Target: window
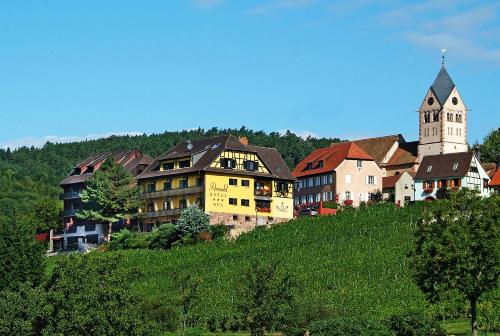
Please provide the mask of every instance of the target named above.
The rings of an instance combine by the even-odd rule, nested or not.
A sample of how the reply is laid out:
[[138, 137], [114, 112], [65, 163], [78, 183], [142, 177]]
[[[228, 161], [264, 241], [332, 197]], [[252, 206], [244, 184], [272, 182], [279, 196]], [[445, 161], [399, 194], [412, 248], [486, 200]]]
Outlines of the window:
[[237, 205], [237, 199], [235, 198], [229, 198], [229, 204], [232, 205]]
[[164, 201], [163, 208], [165, 210], [170, 210], [171, 208], [171, 203], [168, 199], [167, 201]]
[[432, 165], [428, 165], [427, 169], [427, 173], [430, 173], [432, 169]]
[[241, 199], [241, 204], [242, 206], [246, 206], [246, 207], [250, 206], [250, 201], [247, 199]]
[[246, 222], [250, 222], [251, 221], [251, 217], [249, 216], [245, 216], [245, 220]]
[[184, 188], [188, 188], [188, 179], [186, 178], [182, 178], [179, 182], [179, 188], [183, 189]]
[[424, 189], [433, 189], [434, 187], [434, 181], [424, 181], [423, 186], [424, 184]]
[[483, 179], [483, 189], [488, 189], [489, 185], [489, 180], [487, 179]]
[[245, 187], [249, 187], [250, 185], [250, 181], [248, 180], [243, 179], [242, 181], [241, 179], [241, 185]]
[[305, 187], [310, 187], [314, 186], [313, 182], [313, 178], [311, 177], [312, 178], [308, 178], [307, 181], [307, 186]]
[[277, 182], [276, 186], [277, 192], [288, 192], [288, 183], [280, 181], [278, 182]]
[[320, 176], [316, 176], [314, 179], [314, 185], [316, 186], [320, 186], [321, 184], [321, 178]]
[[204, 198], [202, 197], [198, 197], [196, 200], [196, 204], [201, 208], [204, 207]]
[[96, 224], [94, 223], [86, 223], [85, 226], [85, 231], [88, 232], [95, 231], [96, 229]]
[[349, 191], [345, 191], [345, 199], [350, 200], [351, 198], [351, 192]]
[[351, 182], [351, 175], [347, 174], [346, 176], [345, 174], [345, 182], [346, 184], [350, 184]]
[[324, 162], [322, 159], [320, 162], [319, 160], [317, 167], [315, 168], [323, 168], [324, 166]]
[[182, 160], [184, 161], [179, 161], [179, 168], [187, 168], [191, 166], [190, 160]]
[[223, 158], [221, 161], [222, 167], [226, 169], [234, 169], [236, 166], [236, 161], [235, 159], [227, 158]]
[[333, 183], [333, 175], [328, 175], [328, 183], [331, 184]]
[[374, 183], [375, 185], [375, 177], [373, 176], [367, 176], [367, 184], [373, 185]]
[[148, 192], [154, 192], [156, 191], [155, 184], [153, 183], [149, 183], [147, 189]]
[[458, 167], [459, 163], [457, 162], [456, 161], [453, 165], [453, 171], [457, 171], [458, 169]]
[[170, 162], [166, 163], [163, 163], [162, 168], [163, 166], [163, 170], [170, 170], [174, 169], [174, 162]]
[[91, 244], [95, 245], [98, 244], [98, 235], [96, 234], [92, 235], [87, 235], [85, 240], [86, 240], [86, 244]]
[[203, 185], [203, 178], [199, 177], [197, 178], [196, 179], [196, 186], [200, 187], [201, 186]]
[[357, 168], [362, 168], [363, 161], [361, 160], [357, 160], [356, 164]]
[[239, 217], [238, 219], [238, 215], [233, 215], [233, 221], [238, 221]]
[[155, 203], [152, 202], [148, 203], [147, 207], [147, 211], [150, 212], [155, 211], [154, 204]]
[[439, 120], [439, 112], [433, 112], [433, 122], [438, 122]]
[[308, 195], [308, 203], [312, 203], [315, 201], [313, 199], [313, 195]]
[[256, 171], [258, 167], [258, 163], [257, 161], [247, 160], [245, 161], [244, 162], [244, 169], [250, 171]]
[[238, 179], [230, 178], [229, 179], [229, 185], [233, 186], [237, 186], [238, 185], [237, 180]]
[[179, 200], [179, 208], [182, 209], [186, 208], [187, 206], [187, 201], [186, 199], [183, 199]]
[[172, 189], [172, 180], [166, 180], [163, 185], [163, 190], [168, 190]]

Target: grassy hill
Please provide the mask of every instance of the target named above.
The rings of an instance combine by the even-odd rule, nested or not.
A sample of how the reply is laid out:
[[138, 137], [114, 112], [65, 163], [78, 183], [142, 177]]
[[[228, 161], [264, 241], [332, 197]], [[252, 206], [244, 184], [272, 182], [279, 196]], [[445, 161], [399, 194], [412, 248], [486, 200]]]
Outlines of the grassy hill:
[[425, 300], [411, 279], [407, 263], [406, 254], [412, 242], [412, 233], [419, 211], [419, 207], [398, 209], [391, 206], [382, 205], [356, 211], [345, 212], [333, 217], [304, 218], [267, 229], [258, 229], [242, 236], [235, 241], [220, 240], [167, 251], [138, 250], [111, 252], [120, 254], [126, 267], [138, 266], [143, 273], [141, 280], [134, 283], [133, 288], [141, 296], [154, 302], [170, 303], [175, 301], [176, 291], [173, 285], [173, 275], [187, 271], [203, 278], [199, 303], [196, 308], [197, 322], [201, 324], [208, 320], [216, 321], [218, 326], [230, 321], [236, 310], [234, 302], [242, 271], [248, 267], [252, 259], [259, 259], [263, 261], [280, 260], [301, 286], [297, 296], [301, 315], [308, 319], [335, 316], [369, 316], [373, 318], [383, 318], [398, 312], [425, 309]]

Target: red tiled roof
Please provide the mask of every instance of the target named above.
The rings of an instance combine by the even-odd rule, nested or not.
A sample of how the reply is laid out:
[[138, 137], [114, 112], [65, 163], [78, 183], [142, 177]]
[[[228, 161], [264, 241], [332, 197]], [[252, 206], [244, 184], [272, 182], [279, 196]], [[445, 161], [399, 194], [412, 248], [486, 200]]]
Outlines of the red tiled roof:
[[[295, 177], [300, 177], [334, 171], [345, 159], [356, 159], [374, 161], [373, 157], [366, 153], [363, 149], [353, 142], [343, 142], [334, 144], [329, 147], [321, 148], [314, 151], [298, 164], [292, 172]], [[312, 169], [306, 169], [309, 163], [312, 167]], [[324, 166], [318, 167], [322, 161]]]
[[401, 178], [402, 174], [397, 175], [384, 177], [383, 178], [383, 188], [394, 188], [397, 181]]
[[489, 185], [495, 187], [500, 187], [500, 168], [498, 168], [493, 176], [490, 181]]

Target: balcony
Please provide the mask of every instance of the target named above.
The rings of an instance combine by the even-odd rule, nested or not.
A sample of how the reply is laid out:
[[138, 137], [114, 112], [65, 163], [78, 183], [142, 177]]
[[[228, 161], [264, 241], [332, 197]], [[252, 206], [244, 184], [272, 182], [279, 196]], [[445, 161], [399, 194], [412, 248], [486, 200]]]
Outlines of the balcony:
[[269, 183], [261, 182], [257, 181], [255, 184], [254, 195], [256, 200], [270, 200], [272, 197], [272, 191], [271, 184]]
[[144, 212], [140, 214], [140, 217], [145, 218], [149, 218], [162, 217], [180, 215], [182, 210], [182, 209], [179, 208], [177, 209], [164, 210], [152, 211]]
[[61, 200], [70, 199], [75, 199], [80, 197], [80, 193], [76, 191], [71, 191], [73, 192], [65, 192], [60, 194], [60, 198]]
[[196, 187], [179, 188], [159, 191], [149, 192], [143, 192], [140, 194], [140, 198], [143, 199], [151, 199], [163, 197], [166, 197], [182, 195], [199, 193], [203, 193], [204, 189], [203, 186], [194, 186]]

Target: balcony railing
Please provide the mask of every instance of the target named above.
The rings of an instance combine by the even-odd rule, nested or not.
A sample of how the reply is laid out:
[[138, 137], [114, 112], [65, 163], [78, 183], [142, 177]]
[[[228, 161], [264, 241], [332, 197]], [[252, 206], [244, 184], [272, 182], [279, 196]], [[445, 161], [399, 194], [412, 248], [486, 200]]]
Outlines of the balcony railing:
[[140, 217], [145, 218], [163, 217], [167, 216], [171, 216], [180, 215], [182, 210], [182, 209], [179, 208], [177, 209], [164, 210], [152, 211], [144, 212], [140, 214]]
[[160, 191], [148, 192], [143, 192], [140, 194], [140, 198], [143, 199], [147, 199], [165, 197], [181, 195], [200, 193], [202, 193], [204, 190], [203, 186], [196, 186], [194, 187], [180, 188], [164, 190]]
[[62, 217], [72, 217], [76, 215], [76, 213], [80, 211], [80, 209], [71, 209], [67, 210], [64, 210], [62, 215], [64, 216]]
[[76, 191], [71, 191], [73, 192], [65, 192], [60, 194], [60, 198], [61, 200], [68, 199], [73, 199], [78, 198], [80, 197], [80, 193]]

